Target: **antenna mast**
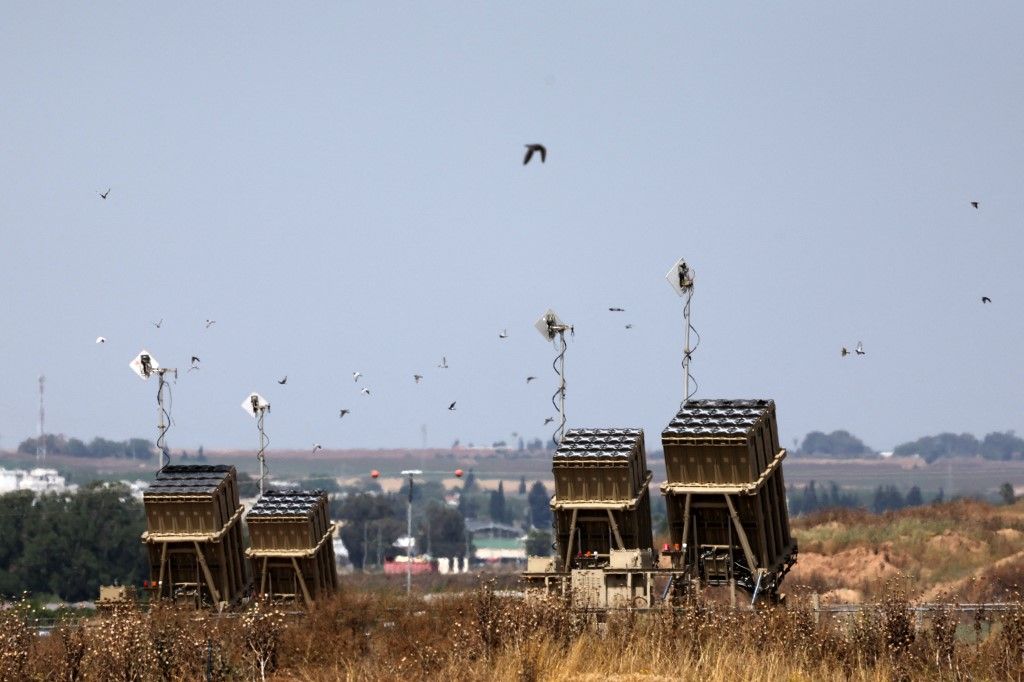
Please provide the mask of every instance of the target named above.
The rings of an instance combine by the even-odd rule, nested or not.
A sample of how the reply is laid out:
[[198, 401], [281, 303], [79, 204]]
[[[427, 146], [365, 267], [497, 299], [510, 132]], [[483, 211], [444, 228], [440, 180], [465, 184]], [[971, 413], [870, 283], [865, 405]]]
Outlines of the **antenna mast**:
[[172, 424], [170, 412], [172, 404], [172, 397], [170, 385], [166, 380], [166, 374], [171, 373], [177, 380], [177, 368], [161, 368], [158, 363], [145, 348], [129, 363], [129, 367], [143, 380], [147, 380], [155, 373], [158, 378], [157, 402], [158, 406], [158, 437], [155, 445], [160, 452], [161, 461], [157, 473], [163, 470], [170, 462], [169, 450], [166, 444], [166, 434]]
[[44, 388], [46, 379], [44, 375], [40, 375], [38, 379], [39, 391], [39, 407], [38, 434], [36, 452], [37, 459], [45, 459], [47, 452], [47, 448], [45, 438], [45, 419], [44, 396]]
[[266, 464], [265, 452], [269, 441], [264, 429], [264, 418], [266, 413], [270, 411], [270, 403], [259, 394], [254, 392], [247, 396], [241, 405], [242, 409], [251, 415], [256, 421], [259, 434], [259, 448], [257, 456], [260, 466], [259, 488], [261, 497], [265, 494], [265, 482], [270, 472]]
[[552, 403], [559, 415], [559, 424], [553, 435], [553, 441], [556, 447], [559, 445], [564, 435], [566, 423], [565, 406], [566, 383], [565, 378], [565, 356], [567, 348], [564, 332], [569, 331], [570, 335], [574, 334], [574, 327], [561, 321], [555, 313], [549, 309], [538, 321], [535, 326], [544, 338], [554, 343], [558, 352], [552, 366], [559, 378], [559, 387], [552, 396]]
[[[666, 278], [670, 285], [685, 302], [683, 310], [684, 320], [684, 344], [682, 365], [684, 389], [682, 405], [685, 406], [686, 402], [695, 394], [698, 386], [696, 379], [691, 377], [690, 368], [692, 354], [700, 344], [700, 338], [691, 322], [691, 305], [694, 287], [694, 272], [687, 264], [684, 259], [680, 258], [667, 273]], [[691, 331], [697, 335], [697, 346], [691, 347]], [[691, 391], [691, 378], [693, 382], [693, 388]]]

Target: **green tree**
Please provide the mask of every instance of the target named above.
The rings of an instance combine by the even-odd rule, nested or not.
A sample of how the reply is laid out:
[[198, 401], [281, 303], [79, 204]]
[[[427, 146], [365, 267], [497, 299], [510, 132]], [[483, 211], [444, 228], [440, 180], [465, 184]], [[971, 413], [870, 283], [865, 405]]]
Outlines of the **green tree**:
[[916, 486], [911, 487], [906, 496], [905, 500], [906, 506], [910, 507], [921, 506], [923, 503], [923, 496], [919, 487], [915, 485]]
[[489, 513], [492, 521], [503, 524], [506, 520], [506, 504], [503, 487], [503, 481], [499, 481], [498, 487], [496, 491], [492, 491], [490, 495]]
[[[418, 525], [418, 546], [422, 548], [429, 548], [434, 557], [464, 557], [466, 548], [466, 533], [464, 520], [460, 512], [437, 500], [428, 502]], [[429, 539], [427, 535], [429, 529]]]
[[383, 552], [385, 547], [389, 549], [396, 539], [405, 532], [406, 497], [391, 495], [374, 495], [365, 493], [347, 496], [332, 511], [332, 516], [343, 521], [340, 535], [354, 567], [361, 569], [367, 557], [368, 550]]
[[545, 529], [550, 527], [552, 522], [552, 517], [550, 507], [550, 497], [542, 481], [536, 481], [531, 488], [528, 495], [528, 502], [530, 510], [531, 524], [534, 528], [541, 529]]
[[999, 494], [1004, 504], [1009, 505], [1014, 504], [1016, 501], [1015, 491], [1013, 485], [1009, 482], [1004, 482], [999, 489]]
[[958, 456], [969, 457], [979, 453], [980, 443], [973, 435], [966, 433], [960, 434], [942, 433], [935, 436], [925, 436], [914, 441], [901, 444], [894, 449], [894, 454], [900, 456], [920, 455], [926, 462], [930, 463], [942, 457], [954, 457]]
[[807, 434], [799, 450], [802, 455], [824, 455], [833, 457], [848, 458], [870, 456], [875, 454], [873, 450], [864, 444], [861, 440], [844, 430], [836, 430], [829, 434], [818, 431], [814, 431]]
[[528, 533], [526, 541], [526, 552], [528, 556], [550, 556], [552, 553], [552, 541], [550, 532], [534, 529]]
[[518, 495], [523, 496], [521, 495], [526, 495], [527, 491], [527, 487], [525, 475], [521, 477], [521, 479], [518, 488]]

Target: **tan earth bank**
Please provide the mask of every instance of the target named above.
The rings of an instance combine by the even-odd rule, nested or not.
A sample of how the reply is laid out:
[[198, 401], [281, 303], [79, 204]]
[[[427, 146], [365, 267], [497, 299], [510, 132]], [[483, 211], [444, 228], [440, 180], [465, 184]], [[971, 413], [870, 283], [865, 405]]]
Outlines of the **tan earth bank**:
[[827, 512], [796, 520], [794, 531], [800, 545], [799, 560], [787, 578], [787, 590], [819, 592], [825, 601], [853, 603], [874, 600], [889, 583], [897, 582], [916, 599], [926, 601], [983, 601], [1007, 598], [1015, 594], [1019, 585], [1024, 585], [1024, 502], [1002, 507], [974, 501], [956, 501], [879, 515], [858, 511]]

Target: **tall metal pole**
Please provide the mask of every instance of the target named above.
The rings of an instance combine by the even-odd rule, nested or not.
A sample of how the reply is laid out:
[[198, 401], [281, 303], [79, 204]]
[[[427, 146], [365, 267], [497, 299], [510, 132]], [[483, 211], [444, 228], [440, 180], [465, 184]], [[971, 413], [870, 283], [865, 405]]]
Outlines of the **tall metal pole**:
[[564, 329], [559, 331], [559, 337], [561, 345], [561, 351], [559, 355], [559, 368], [558, 372], [560, 379], [560, 386], [559, 391], [560, 395], [559, 410], [560, 423], [556, 445], [560, 445], [564, 435], [566, 423], [565, 402], [566, 391], [565, 368], [565, 358], [567, 346], [564, 336], [565, 334]]
[[39, 415], [38, 426], [37, 453], [37, 459], [45, 459], [47, 452], [45, 437], [45, 420], [44, 397], [45, 376], [40, 375], [38, 379], [39, 385]]
[[259, 486], [261, 499], [265, 491], [265, 483], [267, 476], [267, 471], [265, 453], [267, 443], [264, 428], [264, 420], [266, 409], [260, 409], [257, 413], [257, 423], [259, 434], [259, 444], [258, 459], [260, 466], [260, 473]]
[[684, 397], [683, 401], [685, 405], [691, 395], [689, 382], [690, 380], [690, 366], [692, 350], [690, 343], [690, 333], [692, 328], [690, 307], [693, 294], [692, 286], [686, 291], [686, 301], [684, 307], [684, 323], [685, 327], [684, 336], [685, 340], [684, 345], [683, 370], [684, 376]]
[[413, 476], [410, 472], [408, 480], [409, 485], [407, 509], [407, 557], [406, 584], [407, 596], [411, 595], [411, 559], [412, 537], [412, 512], [413, 490]]

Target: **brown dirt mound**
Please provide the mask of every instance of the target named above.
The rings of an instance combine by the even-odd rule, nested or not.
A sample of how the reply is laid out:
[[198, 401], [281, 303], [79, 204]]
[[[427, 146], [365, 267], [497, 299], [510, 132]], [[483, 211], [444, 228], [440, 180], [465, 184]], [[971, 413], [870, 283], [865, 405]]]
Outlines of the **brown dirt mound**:
[[846, 587], [859, 587], [865, 583], [888, 579], [901, 573], [899, 568], [892, 563], [885, 551], [876, 551], [863, 547], [856, 547], [829, 555], [802, 551], [787, 580], [797, 584], [824, 582], [837, 588]]
[[987, 544], [982, 541], [969, 538], [956, 531], [950, 530], [946, 530], [941, 534], [930, 538], [927, 542], [930, 549], [948, 553], [979, 553], [987, 550]]

